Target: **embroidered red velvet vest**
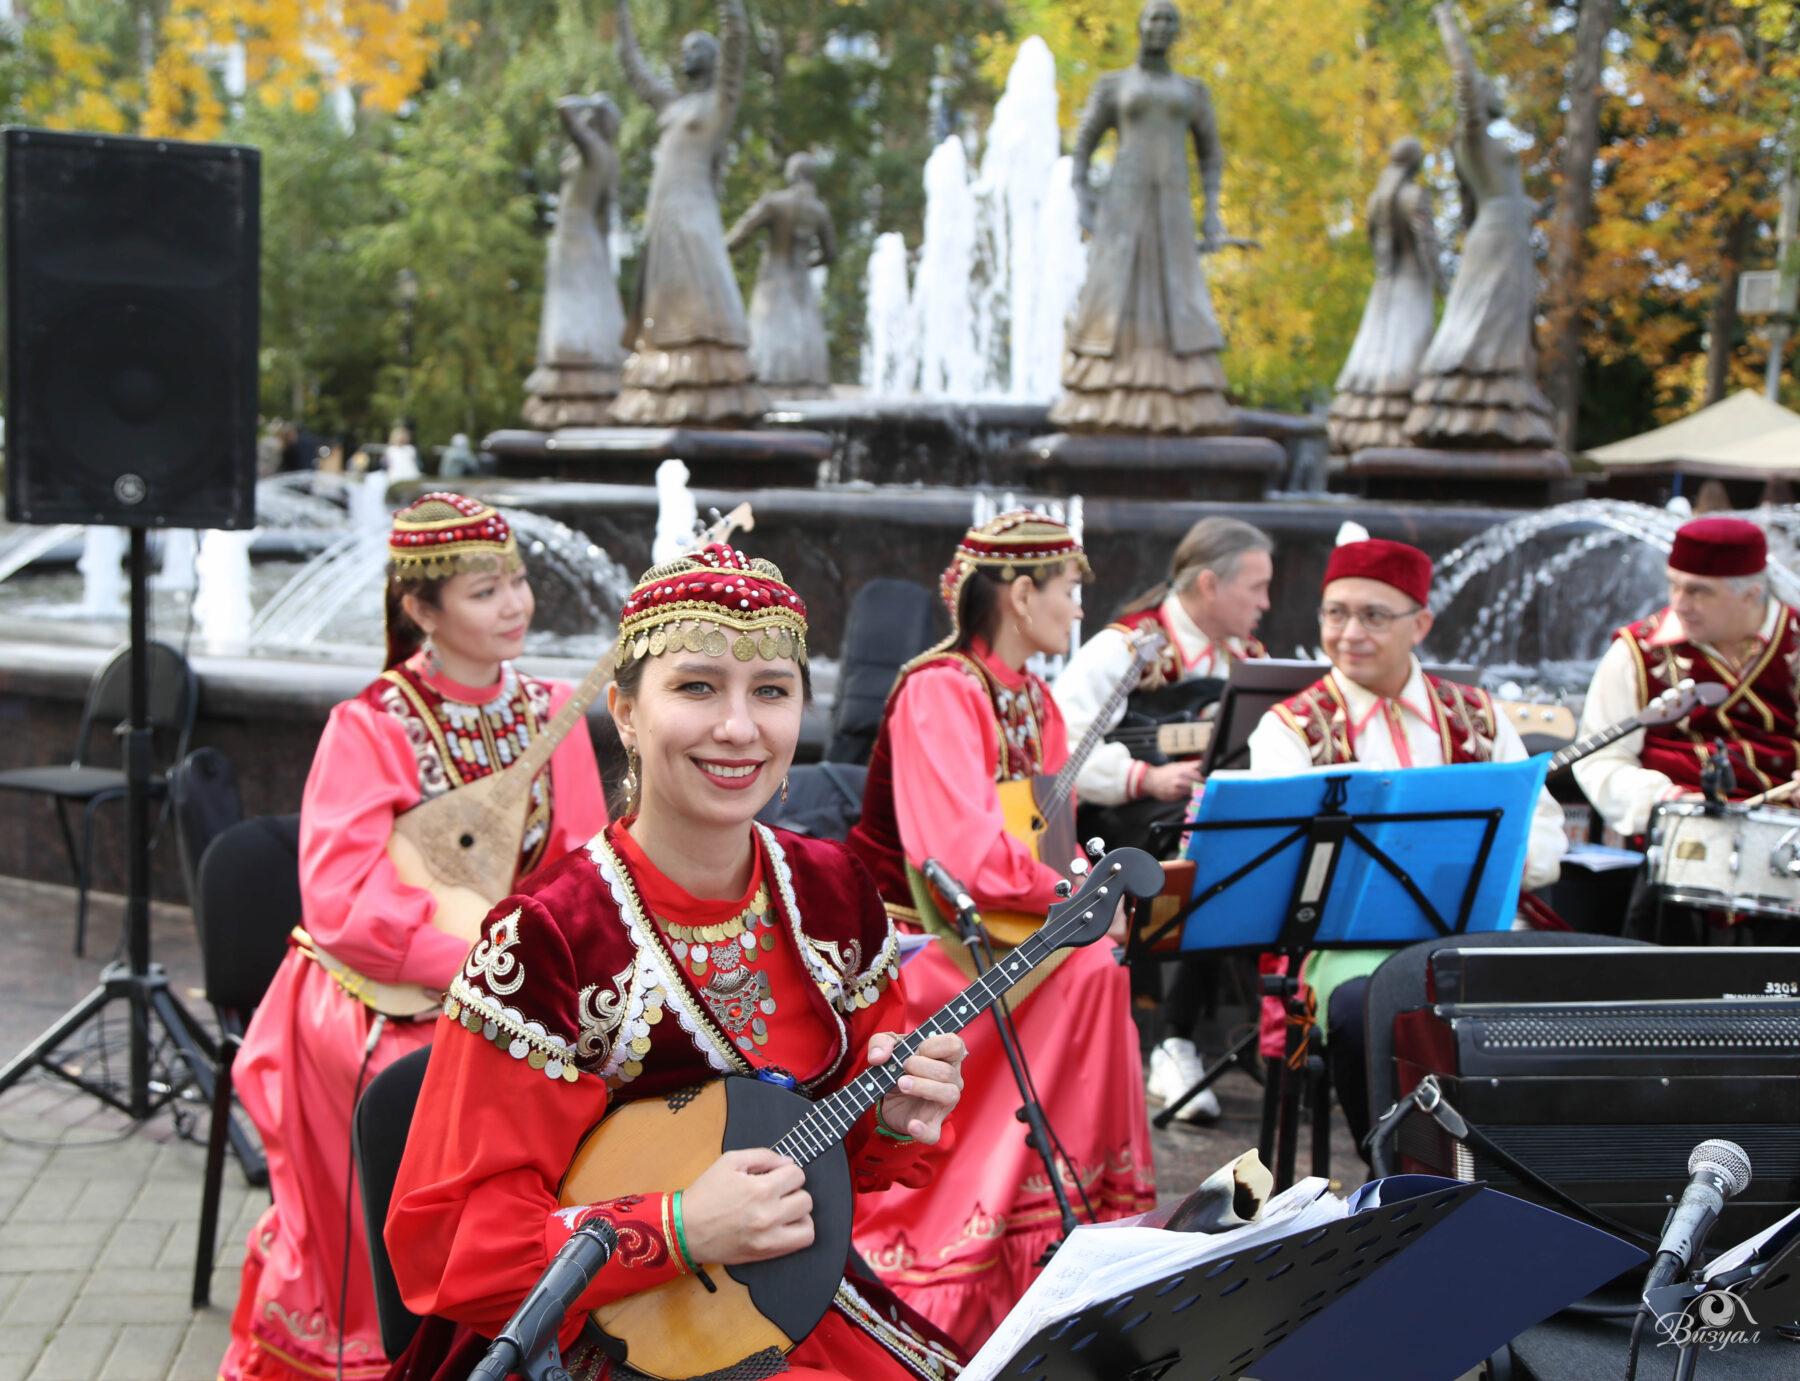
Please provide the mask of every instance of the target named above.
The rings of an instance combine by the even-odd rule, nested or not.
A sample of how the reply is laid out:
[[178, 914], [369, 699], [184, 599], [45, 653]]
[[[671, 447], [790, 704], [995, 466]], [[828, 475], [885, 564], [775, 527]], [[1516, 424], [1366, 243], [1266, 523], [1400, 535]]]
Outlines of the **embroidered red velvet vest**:
[[[1486, 691], [1426, 674], [1424, 680], [1434, 703], [1444, 763], [1492, 762], [1498, 723], [1492, 700]], [[1315, 766], [1355, 762], [1348, 709], [1333, 677], [1328, 675], [1275, 707], [1273, 712], [1306, 741]]]
[[1789, 779], [1800, 759], [1800, 712], [1795, 689], [1800, 677], [1800, 614], [1782, 605], [1770, 644], [1741, 675], [1695, 644], [1685, 641], [1659, 645], [1654, 640], [1669, 612], [1666, 608], [1618, 631], [1634, 656], [1640, 705], [1685, 678], [1725, 684], [1732, 690], [1716, 709], [1701, 709], [1676, 724], [1648, 728], [1640, 760], [1643, 766], [1664, 773], [1677, 785], [1698, 790], [1702, 766], [1714, 740], [1723, 738], [1737, 778], [1733, 795], [1740, 800]]
[[[1129, 634], [1148, 626], [1153, 627], [1163, 635], [1164, 645], [1159, 657], [1145, 670], [1136, 688], [1136, 692], [1151, 692], [1182, 682], [1185, 671], [1176, 637], [1160, 605], [1124, 615], [1108, 626]], [[1243, 639], [1243, 657], [1247, 659], [1267, 658], [1267, 650], [1257, 639]]]
[[[1024, 686], [1016, 691], [1001, 684], [975, 656], [950, 651], [912, 667], [890, 693], [888, 704], [892, 706], [906, 680], [924, 668], [952, 664], [982, 684], [993, 710], [1001, 750], [995, 781], [1032, 777], [1042, 770], [1046, 687], [1036, 676], [1027, 676]], [[884, 716], [869, 763], [861, 817], [846, 839], [851, 850], [869, 870], [884, 901], [910, 912], [913, 906], [894, 798], [892, 751], [889, 720]]]
[[[601, 833], [586, 848], [555, 862], [538, 877], [531, 893], [499, 903], [449, 993], [445, 1013], [551, 1077], [574, 1081], [578, 1070], [602, 1076], [615, 1100], [654, 1096], [728, 1073], [753, 1074], [755, 1066], [722, 1029], [642, 903], [632, 873]], [[811, 1097], [840, 1085], [852, 1064], [844, 1015], [873, 1003], [898, 971], [895, 934], [865, 875], [840, 844], [758, 827], [771, 902], [812, 983], [808, 988], [809, 1013], [822, 1031], [815, 1068], [790, 1070]]]
[[[421, 802], [486, 776], [511, 764], [552, 719], [550, 686], [506, 667], [500, 692], [483, 706], [449, 699], [416, 672], [408, 661], [387, 671], [361, 693], [366, 702], [398, 719], [412, 748], [418, 768]], [[553, 807], [551, 769], [547, 764], [534, 781], [521, 846], [518, 876], [525, 877], [541, 860], [548, 841]]]

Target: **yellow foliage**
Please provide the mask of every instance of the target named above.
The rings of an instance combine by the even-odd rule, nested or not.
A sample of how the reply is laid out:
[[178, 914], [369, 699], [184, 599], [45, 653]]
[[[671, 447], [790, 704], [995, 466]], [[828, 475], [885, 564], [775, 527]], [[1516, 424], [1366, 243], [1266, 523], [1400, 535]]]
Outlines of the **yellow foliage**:
[[446, 43], [468, 44], [475, 26], [450, 22], [450, 0], [170, 0], [158, 23], [148, 69], [138, 70], [138, 52], [115, 53], [86, 35], [70, 0], [53, 0], [34, 9], [25, 34], [41, 55], [40, 72], [26, 82], [22, 104], [27, 118], [49, 126], [209, 140], [223, 134], [228, 117], [220, 75], [227, 53], [240, 49], [247, 88], [263, 105], [313, 111], [330, 90], [347, 89], [362, 109], [395, 113], [417, 94], [431, 65]]
[[[1363, 236], [1363, 206], [1394, 138], [1418, 131], [1401, 100], [1401, 54], [1368, 40], [1375, 7], [1368, 0], [1184, 0], [1182, 33], [1170, 57], [1176, 70], [1208, 83], [1226, 156], [1221, 209], [1228, 233], [1258, 241], [1258, 250], [1228, 250], [1207, 259], [1207, 271], [1227, 345], [1225, 362], [1233, 393], [1248, 402], [1294, 408], [1326, 395], [1349, 346], [1373, 271]], [[1015, 35], [1041, 35], [1057, 59], [1066, 145], [1097, 77], [1136, 61], [1139, 0], [1028, 0]], [[1016, 52], [1016, 40], [985, 54], [989, 76], [999, 83]], [[1110, 134], [1096, 160], [1097, 167], [1111, 157]]]

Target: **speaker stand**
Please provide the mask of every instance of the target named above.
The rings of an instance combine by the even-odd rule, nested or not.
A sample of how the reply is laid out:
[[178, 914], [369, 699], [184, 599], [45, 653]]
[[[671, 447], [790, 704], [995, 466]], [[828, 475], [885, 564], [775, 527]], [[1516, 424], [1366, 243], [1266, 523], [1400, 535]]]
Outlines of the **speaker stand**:
[[[135, 525], [129, 532], [130, 623], [129, 711], [125, 732], [128, 879], [126, 913], [127, 959], [108, 965], [94, 989], [0, 1070], [0, 1094], [5, 1092], [33, 1067], [40, 1067], [141, 1123], [162, 1109], [176, 1095], [175, 1081], [152, 1087], [150, 1022], [154, 1020], [173, 1044], [199, 1087], [209, 1088], [218, 1048], [210, 1035], [176, 997], [161, 966], [150, 961], [150, 769], [152, 734], [148, 722], [146, 531]], [[117, 1000], [129, 1006], [129, 1061], [124, 1094], [58, 1062], [53, 1055], [72, 1035], [98, 1017]]]

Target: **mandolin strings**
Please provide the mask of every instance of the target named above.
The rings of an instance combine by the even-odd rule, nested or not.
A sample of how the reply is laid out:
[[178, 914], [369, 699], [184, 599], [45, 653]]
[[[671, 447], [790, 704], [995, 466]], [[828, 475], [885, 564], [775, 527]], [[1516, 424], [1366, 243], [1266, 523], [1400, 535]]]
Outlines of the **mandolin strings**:
[[1096, 915], [1096, 903], [1112, 900], [1112, 879], [1123, 870], [1119, 864], [1104, 864], [1104, 879], [1098, 869], [1080, 895], [1052, 910], [1044, 925], [913, 1031], [897, 1042], [887, 1063], [868, 1070], [836, 1092], [817, 1102], [772, 1148], [802, 1167], [841, 1141], [858, 1119], [896, 1086], [904, 1063], [930, 1036], [958, 1031], [984, 1012]]

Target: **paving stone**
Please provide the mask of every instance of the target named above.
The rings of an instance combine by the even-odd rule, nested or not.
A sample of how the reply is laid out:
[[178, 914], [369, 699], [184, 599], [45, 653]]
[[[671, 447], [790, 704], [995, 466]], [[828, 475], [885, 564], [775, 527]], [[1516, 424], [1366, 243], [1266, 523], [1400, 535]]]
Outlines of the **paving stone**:
[[123, 1328], [105, 1365], [98, 1375], [98, 1381], [164, 1381], [187, 1328], [184, 1321], [159, 1324], [130, 1324]]
[[23, 1221], [0, 1224], [0, 1253], [43, 1246], [99, 1246], [114, 1229], [114, 1224], [94, 1221], [72, 1222], [51, 1222]]
[[[102, 1248], [97, 1264], [103, 1267], [145, 1267], [160, 1264], [164, 1248], [183, 1236], [171, 1223], [122, 1221], [116, 1224], [111, 1236]], [[191, 1250], [191, 1237], [187, 1243]]]
[[63, 1273], [85, 1271], [93, 1265], [100, 1249], [97, 1244], [72, 1246], [43, 1246], [20, 1252], [0, 1254], [0, 1275], [34, 1278], [46, 1272]]
[[139, 1179], [134, 1176], [123, 1176], [117, 1179], [94, 1180], [87, 1183], [71, 1205], [65, 1222], [72, 1227], [84, 1220], [97, 1221], [109, 1227], [117, 1223], [129, 1209], [140, 1191]]
[[54, 1332], [54, 1321], [43, 1321], [0, 1325], [0, 1357], [23, 1357], [33, 1362]]
[[31, 1381], [70, 1381], [97, 1376], [110, 1354], [122, 1327], [116, 1323], [94, 1323], [90, 1324], [67, 1324], [60, 1328], [38, 1359], [36, 1365], [27, 1375]]
[[38, 1354], [35, 1350], [28, 1354], [23, 1353], [17, 1354], [0, 1353], [0, 1381], [26, 1381], [36, 1363]]
[[62, 1222], [66, 1219], [85, 1182], [81, 1179], [66, 1179], [51, 1177], [41, 1177], [32, 1183], [9, 1216], [10, 1221]]
[[109, 1321], [119, 1324], [162, 1324], [185, 1319], [190, 1311], [190, 1281], [170, 1272], [152, 1271], [155, 1287], [127, 1293], [93, 1284], [83, 1287], [66, 1314], [70, 1324], [99, 1323]]
[[66, 1270], [43, 1270], [22, 1278], [0, 1317], [0, 1324], [35, 1324], [56, 1321], [64, 1317], [84, 1278], [80, 1273]]
[[168, 1373], [168, 1381], [216, 1381], [220, 1363], [228, 1346], [230, 1310], [215, 1308], [196, 1312]]

